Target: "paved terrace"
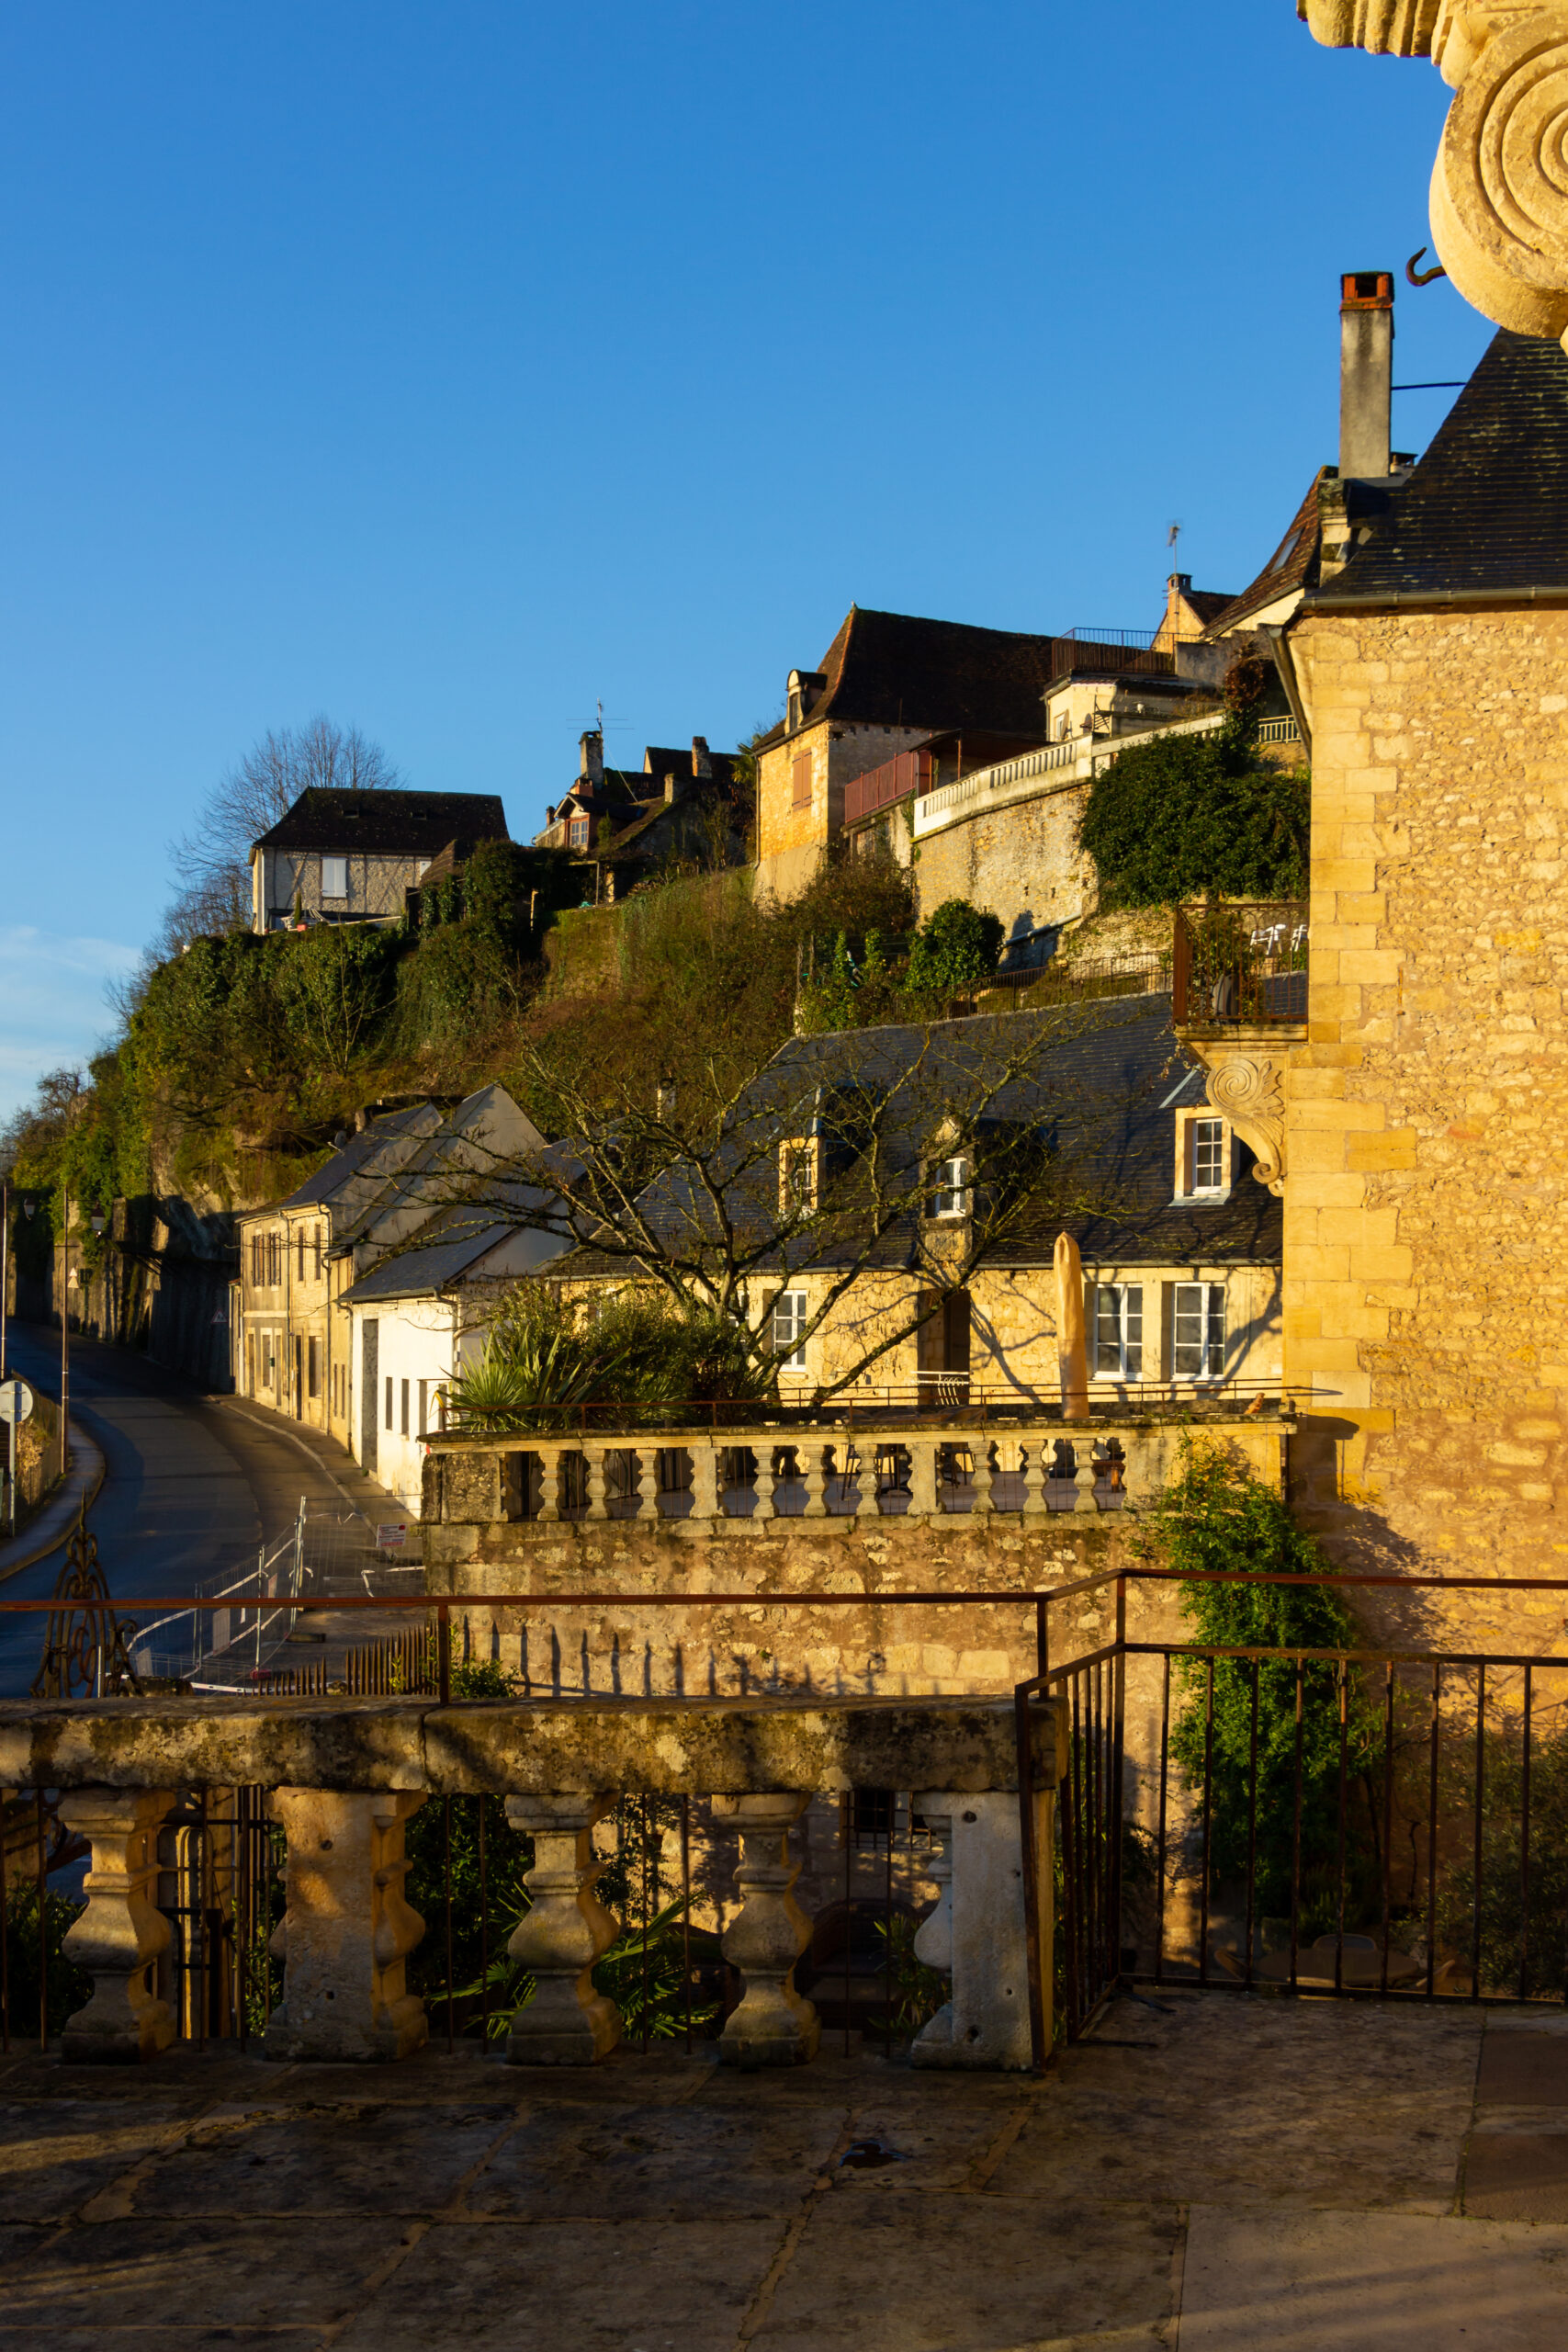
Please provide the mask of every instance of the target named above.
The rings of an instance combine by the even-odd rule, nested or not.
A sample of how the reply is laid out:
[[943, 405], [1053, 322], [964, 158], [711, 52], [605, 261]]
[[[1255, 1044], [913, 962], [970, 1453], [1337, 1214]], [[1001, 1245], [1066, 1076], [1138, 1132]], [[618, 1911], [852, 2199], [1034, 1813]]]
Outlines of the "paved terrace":
[[[67, 2068], [35, 2052], [0, 2063], [0, 2338], [8, 2351], [226, 2345], [243, 2352], [558, 2343], [595, 2352], [1558, 2352], [1568, 2340], [1568, 2018], [1562, 2013], [1306, 2001], [1176, 1991], [1156, 2008], [1125, 1999], [1047, 2078], [917, 2075], [872, 2054], [825, 2055], [795, 2072], [749, 2075], [698, 2056], [621, 2053], [593, 2071], [522, 2070], [443, 2050], [387, 2068], [277, 2064], [182, 2047], [145, 2069]], [[875, 2139], [897, 2161], [857, 2164], [855, 2143]]]

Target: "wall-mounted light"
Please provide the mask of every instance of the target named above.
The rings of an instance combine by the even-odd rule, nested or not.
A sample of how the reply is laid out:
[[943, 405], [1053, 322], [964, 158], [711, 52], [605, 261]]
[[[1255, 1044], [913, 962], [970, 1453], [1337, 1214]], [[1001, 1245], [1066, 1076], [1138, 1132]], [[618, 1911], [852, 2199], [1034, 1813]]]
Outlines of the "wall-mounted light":
[[91, 1227], [96, 1236], [101, 1236], [106, 1229], [107, 1218], [103, 1211], [96, 1210], [91, 1213], [90, 1219]]

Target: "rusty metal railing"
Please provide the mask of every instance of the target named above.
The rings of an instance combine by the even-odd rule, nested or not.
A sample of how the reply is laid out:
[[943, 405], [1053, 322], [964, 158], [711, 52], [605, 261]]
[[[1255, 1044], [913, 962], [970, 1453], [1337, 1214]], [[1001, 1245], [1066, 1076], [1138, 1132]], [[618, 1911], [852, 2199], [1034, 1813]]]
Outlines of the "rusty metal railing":
[[1304, 901], [1219, 902], [1179, 908], [1176, 914], [1172, 962], [1172, 1019], [1177, 1027], [1265, 1026], [1304, 1023], [1307, 1016], [1309, 911]]

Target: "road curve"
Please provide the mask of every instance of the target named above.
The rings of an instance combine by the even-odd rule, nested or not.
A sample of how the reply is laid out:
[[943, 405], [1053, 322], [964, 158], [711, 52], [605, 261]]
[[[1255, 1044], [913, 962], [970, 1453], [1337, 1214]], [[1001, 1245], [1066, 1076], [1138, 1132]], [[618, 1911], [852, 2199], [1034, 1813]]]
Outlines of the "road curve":
[[[130, 1351], [74, 1340], [71, 1358], [72, 1415], [102, 1449], [108, 1469], [89, 1519], [111, 1593], [133, 1613], [137, 1596], [183, 1594], [230, 1568], [254, 1564], [260, 1545], [276, 1542], [294, 1522], [302, 1493], [321, 1510], [341, 1513], [345, 1504], [327, 1472], [281, 1425], [274, 1428], [203, 1394], [187, 1380]], [[23, 1697], [37, 1668], [43, 1632], [43, 1617], [0, 1614], [0, 1697]], [[58, 1394], [58, 1334], [12, 1322], [7, 1332], [8, 1367]], [[53, 1589], [63, 1558], [63, 1544], [0, 1585], [0, 1600], [46, 1598]]]

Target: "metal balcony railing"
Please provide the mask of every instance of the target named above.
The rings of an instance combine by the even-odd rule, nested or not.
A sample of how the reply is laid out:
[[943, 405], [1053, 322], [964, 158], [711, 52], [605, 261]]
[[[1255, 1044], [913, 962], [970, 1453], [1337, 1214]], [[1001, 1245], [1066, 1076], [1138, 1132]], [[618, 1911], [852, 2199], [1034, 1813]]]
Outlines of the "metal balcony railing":
[[1307, 1016], [1308, 957], [1308, 909], [1302, 901], [1226, 902], [1179, 908], [1175, 922], [1172, 982], [1174, 1023], [1178, 1026], [1263, 1026], [1303, 1023]]

